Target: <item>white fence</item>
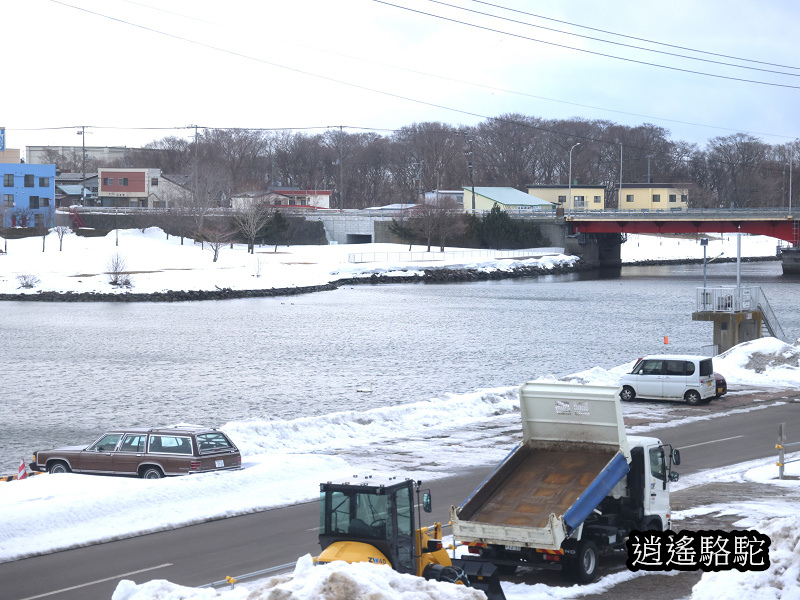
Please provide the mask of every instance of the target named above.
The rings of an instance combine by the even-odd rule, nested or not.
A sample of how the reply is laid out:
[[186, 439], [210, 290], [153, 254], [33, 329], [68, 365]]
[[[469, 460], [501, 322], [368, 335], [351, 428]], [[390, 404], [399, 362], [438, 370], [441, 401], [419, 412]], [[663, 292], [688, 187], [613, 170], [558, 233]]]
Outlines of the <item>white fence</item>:
[[559, 247], [550, 247], [546, 248], [537, 248], [518, 250], [475, 250], [432, 252], [421, 251], [409, 252], [388, 252], [354, 253], [348, 254], [348, 263], [387, 262], [419, 262], [442, 261], [473, 259], [501, 259], [528, 258], [548, 255], [563, 254], [564, 249]]

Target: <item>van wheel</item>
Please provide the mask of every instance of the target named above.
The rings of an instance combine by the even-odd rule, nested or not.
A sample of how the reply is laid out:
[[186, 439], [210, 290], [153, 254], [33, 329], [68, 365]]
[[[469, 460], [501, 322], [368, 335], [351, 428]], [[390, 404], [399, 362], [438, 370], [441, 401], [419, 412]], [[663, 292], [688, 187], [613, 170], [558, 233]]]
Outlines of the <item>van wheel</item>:
[[637, 396], [633, 388], [629, 386], [624, 386], [619, 395], [622, 401], [631, 401]]
[[702, 399], [698, 391], [694, 390], [690, 390], [685, 393], [684, 399], [686, 403], [691, 406], [696, 406], [702, 403]]

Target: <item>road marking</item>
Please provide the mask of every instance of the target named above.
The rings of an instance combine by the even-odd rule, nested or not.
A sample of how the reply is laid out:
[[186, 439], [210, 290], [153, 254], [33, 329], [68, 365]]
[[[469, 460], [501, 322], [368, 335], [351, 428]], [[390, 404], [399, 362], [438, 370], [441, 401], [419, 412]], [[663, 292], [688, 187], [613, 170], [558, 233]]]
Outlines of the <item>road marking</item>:
[[97, 580], [74, 586], [65, 588], [42, 594], [21, 599], [19, 600], [33, 600], [85, 587], [117, 579], [134, 575], [141, 573], [172, 566], [172, 563], [164, 563], [164, 564], [139, 570]]
[[687, 446], [683, 446], [677, 449], [683, 450], [683, 449], [695, 447], [704, 445], [736, 439], [744, 437], [744, 435], [739, 435], [741, 436], [737, 436], [710, 441]]

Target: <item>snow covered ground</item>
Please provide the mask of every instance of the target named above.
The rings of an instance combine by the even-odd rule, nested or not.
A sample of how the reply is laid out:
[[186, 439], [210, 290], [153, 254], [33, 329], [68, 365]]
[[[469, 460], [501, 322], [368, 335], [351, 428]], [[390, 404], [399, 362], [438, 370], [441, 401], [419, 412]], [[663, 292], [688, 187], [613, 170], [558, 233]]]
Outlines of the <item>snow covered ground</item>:
[[[167, 235], [157, 227], [144, 230], [120, 230], [118, 237], [114, 231], [101, 238], [89, 238], [67, 233], [60, 252], [57, 234], [49, 233], [43, 246], [41, 237], [7, 240], [7, 254], [0, 255], [0, 293], [37, 293], [41, 291], [119, 293], [129, 292], [150, 293], [171, 290], [214, 290], [220, 288], [239, 290], [304, 287], [326, 284], [337, 280], [379, 274], [391, 276], [409, 276], [430, 268], [463, 268], [487, 270], [509, 270], [521, 265], [546, 267], [573, 263], [577, 258], [558, 254], [520, 260], [496, 259], [493, 252], [448, 248], [444, 256], [437, 252], [425, 253], [426, 247], [413, 246], [414, 260], [409, 260], [408, 245], [377, 244], [277, 247], [257, 247], [254, 255], [248, 254], [244, 245], [224, 246], [216, 263], [209, 249], [186, 238], [182, 246], [179, 238]], [[665, 238], [633, 234], [621, 248], [624, 264], [647, 260], [703, 257], [703, 248], [697, 239]], [[776, 239], [762, 236], [743, 236], [741, 257], [775, 257]], [[706, 251], [709, 259], [719, 256], [735, 257], [737, 253], [736, 235], [713, 236]], [[108, 280], [109, 263], [116, 254], [123, 260], [132, 282], [132, 288], [113, 287]], [[376, 262], [348, 263], [348, 254], [375, 254]], [[20, 279], [27, 276], [39, 279], [32, 288], [21, 287]]]
[[[319, 482], [357, 473], [392, 474], [411, 471], [423, 481], [446, 476], [462, 468], [501, 460], [513, 444], [519, 430], [517, 388], [498, 388], [358, 413], [344, 412], [289, 421], [241, 421], [222, 425], [243, 451], [242, 471], [151, 481], [77, 475], [44, 475], [0, 485], [0, 562], [61, 549], [80, 546], [313, 499], [317, 496]], [[118, 248], [113, 233], [105, 238], [66, 237], [62, 253], [53, 234], [47, 239], [45, 252], [41, 252], [41, 238], [8, 241], [8, 254], [0, 257], [0, 293], [19, 293], [18, 275], [35, 275], [40, 281], [29, 293], [39, 290], [114, 292], [104, 272], [113, 253], [123, 254], [136, 292], [229, 288], [244, 289], [317, 285], [341, 278], [391, 272], [401, 274], [432, 266], [493, 269], [513, 267], [515, 261], [484, 259], [409, 263], [404, 261], [358, 264], [346, 262], [348, 252], [401, 252], [408, 248], [389, 245], [339, 246], [261, 248], [254, 257], [239, 247], [224, 250], [216, 264], [207, 250], [151, 230], [120, 232]], [[118, 585], [113, 600], [242, 599], [289, 598], [299, 600], [322, 598], [477, 598], [474, 590], [424, 581], [367, 565], [339, 565], [311, 568], [309, 557], [300, 557], [294, 576], [282, 576], [242, 585], [231, 591], [187, 589], [159, 579], [140, 585], [125, 580]], [[693, 593], [695, 599], [749, 595], [755, 598], [798, 597], [800, 505], [788, 501], [781, 504], [728, 505], [708, 509], [749, 515], [741, 528], [754, 528], [772, 537], [771, 558], [775, 567], [767, 572], [705, 574]], [[799, 349], [768, 338], [741, 345], [715, 359], [715, 369], [725, 374], [730, 385], [800, 388]], [[703, 256], [697, 241], [632, 236], [623, 248], [623, 261]], [[509, 600], [570, 598], [606, 591], [623, 580], [643, 575], [624, 572], [610, 575], [589, 586], [570, 588], [503, 584]], [[773, 458], [720, 472], [707, 472], [679, 484], [685, 486], [730, 477], [772, 485], [797, 485], [797, 481], [777, 483]], [[615, 384], [632, 363], [606, 370], [595, 367], [570, 377], [578, 382]], [[776, 243], [771, 238], [745, 237], [742, 244], [742, 256], [773, 256]], [[735, 236], [726, 236], [709, 246], [709, 256], [737, 254]], [[441, 451], [440, 464], [418, 469], [433, 437]], [[562, 255], [524, 260], [546, 266], [575, 260]], [[392, 453], [391, 446], [401, 437], [407, 454]], [[460, 452], [465, 439], [481, 452]], [[643, 409], [634, 404], [623, 407], [628, 417]], [[36, 514], [37, 528], [19, 528]], [[377, 439], [386, 450], [377, 456], [373, 450]], [[459, 411], [441, 410], [447, 403], [458, 404]], [[747, 367], [756, 356], [760, 372]], [[648, 428], [640, 426], [631, 431], [639, 433]]]

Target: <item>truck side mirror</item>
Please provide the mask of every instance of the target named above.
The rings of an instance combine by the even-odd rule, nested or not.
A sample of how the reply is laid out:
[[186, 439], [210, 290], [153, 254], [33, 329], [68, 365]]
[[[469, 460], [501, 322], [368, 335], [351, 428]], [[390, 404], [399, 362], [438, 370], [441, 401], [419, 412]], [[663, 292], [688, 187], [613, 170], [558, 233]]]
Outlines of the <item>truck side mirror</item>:
[[671, 471], [669, 477], [670, 482], [677, 482], [679, 479], [679, 473], [675, 472], [676, 471]]
[[672, 463], [677, 466], [680, 465], [681, 460], [680, 457], [680, 451], [677, 449], [673, 449], [672, 452]]
[[431, 495], [430, 491], [424, 491], [422, 499], [422, 504], [424, 512], [428, 513], [432, 512], [432, 502]]

